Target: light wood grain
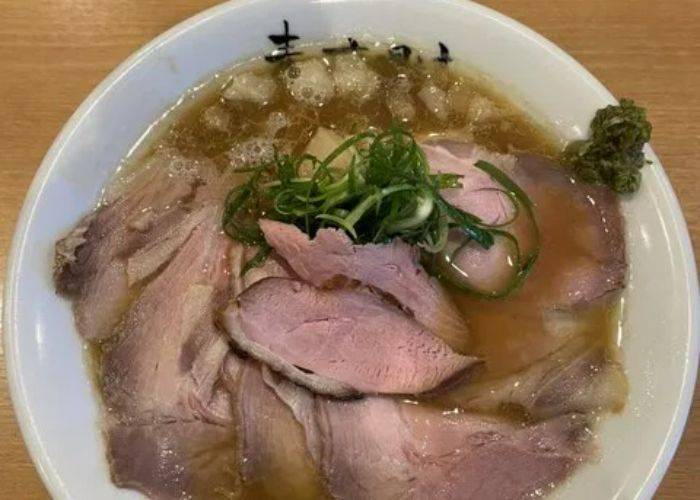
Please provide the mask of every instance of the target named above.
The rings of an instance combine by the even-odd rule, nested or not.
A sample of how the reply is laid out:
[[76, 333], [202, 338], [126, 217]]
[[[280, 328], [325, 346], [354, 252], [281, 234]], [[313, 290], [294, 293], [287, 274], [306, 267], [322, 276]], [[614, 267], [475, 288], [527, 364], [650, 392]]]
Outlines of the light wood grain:
[[[172, 25], [218, 2], [207, 0], [0, 0], [0, 219], [0, 271], [4, 275], [6, 256], [14, 224], [27, 188], [45, 152], [63, 124], [92, 88], [131, 52]], [[529, 0], [488, 0], [483, 2], [541, 32], [579, 60], [618, 96], [631, 96], [647, 107], [654, 127], [653, 145], [662, 160], [682, 204], [691, 232], [697, 255], [700, 241], [700, 0], [675, 0], [664, 3], [650, 0]], [[7, 392], [4, 365], [0, 370], [0, 498], [23, 499], [48, 497], [27, 454], [17, 428]], [[691, 415], [681, 446], [658, 492], [657, 498], [679, 499], [700, 498], [700, 414], [695, 410]]]

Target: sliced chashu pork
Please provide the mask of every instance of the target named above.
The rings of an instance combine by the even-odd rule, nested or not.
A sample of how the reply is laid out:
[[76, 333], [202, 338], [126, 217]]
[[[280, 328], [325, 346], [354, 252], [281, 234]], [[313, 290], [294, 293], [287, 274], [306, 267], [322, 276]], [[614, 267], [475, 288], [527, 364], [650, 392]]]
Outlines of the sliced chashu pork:
[[[235, 458], [245, 496], [287, 499], [322, 498], [323, 485], [314, 461], [310, 458], [304, 435], [304, 429], [295, 419], [295, 415], [285, 403], [263, 381], [262, 370], [266, 377], [271, 377], [268, 368], [254, 360], [241, 358], [230, 352], [226, 362], [228, 376], [224, 382], [234, 401], [234, 417], [236, 422], [237, 445], [233, 454]], [[242, 274], [245, 263], [257, 253], [257, 248], [234, 245], [230, 254], [232, 293], [235, 297], [257, 282], [266, 278], [289, 277], [286, 264], [273, 252], [263, 264]], [[302, 394], [313, 400], [312, 394], [285, 380], [285, 382], [297, 390], [294, 394]]]
[[301, 426], [305, 434], [307, 448], [315, 464], [320, 464], [322, 440], [316, 413], [316, 399], [323, 396], [317, 396], [305, 388], [291, 381], [282, 375], [269, 369], [265, 364], [262, 368], [263, 380], [275, 393], [280, 400], [291, 410], [294, 417]]
[[[558, 201], [565, 200], [567, 209], [585, 210], [586, 224], [566, 228], [571, 242], [588, 257], [574, 263], [555, 278], [562, 304], [571, 307], [581, 307], [602, 301], [615, 300], [626, 283], [627, 267], [624, 232], [624, 221], [621, 214], [618, 196], [605, 186], [593, 185], [573, 180], [559, 165], [544, 157], [530, 154], [519, 154], [514, 178], [530, 195], [535, 204], [547, 204], [547, 193], [556, 193]], [[547, 244], [549, 236], [543, 229], [542, 233], [543, 245]]]
[[237, 467], [233, 450], [236, 437], [233, 427], [208, 424], [198, 421], [174, 421], [176, 422], [138, 425], [113, 425], [107, 432], [108, 457], [113, 482], [120, 487], [138, 490], [152, 499], [163, 500], [178, 500], [184, 498], [200, 498], [227, 499], [238, 488]]
[[608, 347], [599, 343], [591, 344], [585, 338], [574, 338], [558, 350], [523, 370], [512, 375], [494, 380], [463, 385], [438, 396], [440, 403], [448, 406], [455, 405], [467, 410], [494, 413], [513, 407], [523, 410], [530, 418], [539, 420], [573, 412], [590, 413], [605, 411], [618, 411], [623, 408], [627, 392], [627, 382], [622, 367]]
[[378, 290], [392, 297], [431, 332], [452, 346], [464, 346], [468, 333], [468, 327], [447, 293], [437, 281], [426, 273], [419, 262], [419, 250], [398, 239], [389, 244], [377, 244], [355, 245], [345, 233], [336, 229], [320, 229], [313, 240], [295, 226], [263, 219], [260, 226], [269, 244], [281, 255], [300, 278], [318, 287], [329, 283], [339, 276], [354, 280]]
[[314, 462], [308, 451], [304, 430], [290, 409], [263, 380], [260, 363], [248, 360], [244, 362], [237, 391], [236, 414], [238, 421], [238, 454], [241, 479], [248, 498], [287, 499], [322, 498], [324, 487]]
[[586, 416], [578, 414], [567, 414], [528, 426], [499, 419], [456, 411], [444, 411], [437, 407], [384, 397], [367, 397], [360, 400], [342, 401], [320, 396], [313, 397], [309, 392], [276, 375], [270, 375], [263, 379], [287, 405], [304, 428], [309, 452], [322, 471], [332, 496], [339, 499], [383, 499], [390, 498], [413, 499], [518, 499], [541, 495], [567, 478], [577, 466], [591, 456], [593, 449]]
[[319, 422], [322, 438], [322, 467], [333, 496], [340, 499], [362, 498], [369, 499], [406, 498], [497, 500], [518, 499], [542, 493], [563, 480], [588, 456], [586, 421], [581, 415], [567, 415], [529, 427], [462, 413], [444, 412], [437, 409], [375, 397], [351, 402], [322, 400], [318, 402]]
[[[149, 282], [127, 311], [118, 329], [119, 336], [105, 345], [102, 363], [102, 393], [108, 411], [106, 433], [112, 474], [116, 484], [137, 489], [155, 498], [178, 498], [216, 491], [224, 495], [224, 485], [232, 485], [233, 455], [224, 453], [233, 446], [233, 419], [225, 372], [237, 373], [237, 366], [224, 336], [214, 324], [214, 312], [226, 302], [229, 287], [228, 262], [230, 240], [219, 231], [220, 207], [214, 203], [200, 207], [205, 212], [196, 226], [164, 270]], [[217, 489], [209, 489], [211, 485], [222, 485]]]
[[[231, 498], [232, 493], [240, 489], [237, 457], [233, 451], [237, 438], [231, 419], [230, 398], [227, 391], [218, 392], [226, 401], [228, 416], [226, 424], [217, 425], [199, 420], [176, 420], [164, 422], [133, 424], [119, 423], [111, 421], [106, 433], [110, 470], [114, 483], [121, 487], [136, 489], [155, 499], [208, 498]], [[244, 365], [242, 360], [230, 352], [221, 368], [220, 381], [228, 389], [236, 391]]]
[[209, 206], [201, 209], [207, 211], [206, 220], [196, 227], [176, 256], [159, 276], [147, 285], [126, 314], [120, 327], [120, 336], [108, 349], [103, 358], [103, 392], [107, 404], [111, 409], [130, 418], [144, 418], [150, 414], [160, 417], [191, 416], [191, 398], [207, 400], [210, 396], [212, 371], [218, 370], [228, 349], [227, 342], [213, 323], [214, 311], [225, 303], [228, 286], [227, 266], [228, 238], [218, 231], [218, 206]]
[[[460, 208], [477, 216], [488, 224], [503, 224], [513, 216], [513, 205], [502, 191], [502, 187], [490, 178], [488, 174], [473, 165], [479, 160], [490, 162], [512, 178], [534, 203], [537, 222], [542, 229], [540, 260], [549, 259], [549, 255], [558, 250], [552, 247], [566, 243], [568, 254], [580, 256], [557, 267], [555, 274], [546, 277], [554, 291], [552, 297], [547, 297], [557, 309], [585, 306], [604, 298], [615, 296], [611, 292], [619, 291], [625, 285], [626, 269], [623, 223], [616, 195], [605, 187], [578, 182], [564, 169], [547, 158], [531, 154], [504, 155], [491, 152], [470, 143], [447, 139], [429, 140], [422, 145], [433, 172], [462, 174], [461, 187], [443, 190], [446, 199]], [[566, 217], [567, 211], [580, 213], [584, 223], [564, 227], [565, 235], [553, 235], [547, 228], [563, 226], [550, 221], [546, 217]], [[533, 238], [520, 224], [507, 227], [520, 240], [521, 250], [528, 251]], [[558, 205], [554, 211], [545, 207], [554, 202]]]
[[[491, 152], [470, 143], [446, 139], [427, 141], [423, 146], [433, 171], [462, 174], [462, 187], [443, 191], [444, 195], [451, 202], [491, 223], [503, 223], [511, 219], [513, 207], [486, 173], [474, 166], [479, 159], [489, 162], [505, 173], [525, 191], [534, 204], [534, 214], [541, 229], [539, 258], [524, 284], [522, 292], [510, 295], [508, 316], [504, 316], [496, 305], [486, 304], [487, 312], [474, 326], [480, 335], [490, 335], [490, 329], [499, 328], [503, 317], [509, 328], [523, 320], [523, 334], [505, 344], [507, 349], [524, 352], [525, 356], [513, 355], [510, 359], [527, 361], [527, 367], [517, 360], [518, 372], [495, 381], [456, 389], [448, 394], [449, 401], [466, 408], [491, 411], [503, 405], [516, 406], [537, 419], [570, 411], [618, 410], [624, 402], [626, 383], [621, 367], [602, 345], [590, 346], [585, 319], [577, 315], [595, 311], [614, 302], [625, 283], [626, 268], [623, 223], [616, 195], [606, 188], [578, 182], [564, 169], [544, 157], [528, 154], [503, 155]], [[521, 225], [515, 224], [504, 228], [513, 232], [527, 252], [529, 241]]]
[[235, 342], [240, 348], [293, 380], [306, 386], [318, 393], [341, 397], [355, 394], [417, 394], [432, 390], [461, 376], [478, 361], [474, 358], [459, 355], [422, 325], [395, 306], [363, 287], [347, 287], [330, 290], [320, 289], [294, 279], [268, 278], [254, 284], [236, 299], [223, 314], [223, 322]]
[[[185, 203], [191, 200], [201, 179], [209, 175], [209, 165], [186, 159], [172, 150], [161, 150], [129, 179], [121, 191], [107, 198], [97, 210], [80, 221], [70, 234], [56, 244], [56, 254], [54, 276], [57, 290], [72, 299], [78, 332], [86, 339], [101, 339], [110, 336], [129, 302], [129, 286], [152, 272], [170, 258], [178, 246], [172, 244], [168, 252], [162, 251], [158, 256], [150, 252], [148, 265], [127, 274], [127, 258], [170, 234], [175, 238], [174, 229], [179, 229], [179, 244], [187, 237], [187, 228], [180, 224], [189, 211]], [[182, 168], [185, 163], [189, 168]]]

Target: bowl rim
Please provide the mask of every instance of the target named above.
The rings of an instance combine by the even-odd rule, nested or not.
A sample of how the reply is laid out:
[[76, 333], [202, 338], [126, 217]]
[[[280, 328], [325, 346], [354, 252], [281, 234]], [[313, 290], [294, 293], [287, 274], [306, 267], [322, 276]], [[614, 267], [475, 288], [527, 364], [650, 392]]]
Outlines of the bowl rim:
[[[37, 201], [62, 150], [73, 137], [75, 130], [85, 117], [96, 107], [118, 82], [143, 60], [149, 57], [161, 47], [212, 18], [266, 0], [229, 0], [185, 19], [142, 46], [114, 69], [93, 89], [63, 126], [42, 160], [29, 187], [16, 223], [8, 256], [3, 303], [3, 343], [9, 391], [17, 421], [25, 444], [34, 464], [51, 495], [58, 498], [65, 497], [65, 487], [55, 470], [38, 437], [38, 431], [27, 403], [24, 381], [17, 367], [19, 354], [16, 340], [17, 290], [23, 250], [26, 245], [29, 224], [36, 209]], [[653, 173], [660, 187], [660, 192], [672, 211], [672, 221], [679, 238], [682, 263], [687, 271], [684, 292], [688, 298], [688, 312], [690, 336], [680, 399], [675, 408], [672, 423], [667, 432], [653, 468], [639, 488], [635, 498], [652, 498], [671, 462], [683, 433], [693, 399], [700, 351], [700, 297], [695, 259], [688, 228], [677, 197], [663, 168], [658, 168]], [[613, 95], [584, 67], [574, 58], [547, 38], [521, 23], [495, 10], [469, 0], [434, 0], [456, 8], [469, 8], [510, 28], [534, 42], [574, 70], [588, 86], [606, 100], [614, 100]], [[661, 166], [659, 159], [649, 147], [646, 154]]]

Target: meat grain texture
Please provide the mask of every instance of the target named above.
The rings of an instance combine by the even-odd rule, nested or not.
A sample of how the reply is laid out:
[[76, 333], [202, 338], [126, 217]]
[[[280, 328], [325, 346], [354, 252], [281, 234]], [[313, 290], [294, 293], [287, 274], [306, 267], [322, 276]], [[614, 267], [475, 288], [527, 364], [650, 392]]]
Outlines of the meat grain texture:
[[290, 408], [305, 431], [308, 450], [325, 477], [330, 496], [341, 499], [384, 499], [388, 498], [425, 499], [520, 499], [536, 493], [544, 494], [571, 474], [576, 467], [588, 459], [592, 450], [588, 416], [576, 413], [566, 414], [526, 426], [501, 419], [457, 411], [444, 412], [438, 408], [385, 397], [369, 397], [348, 402], [314, 395], [280, 377], [272, 376], [264, 379]]
[[63, 239], [57, 243], [54, 275], [57, 291], [73, 299], [75, 318], [79, 333], [86, 339], [102, 339], [110, 336], [129, 301], [129, 279], [125, 271], [129, 256], [180, 224], [186, 213], [182, 202], [193, 196], [196, 180], [193, 175], [174, 173], [168, 168], [176, 157], [172, 151], [162, 151], [154, 156], [115, 199], [106, 201], [94, 212], [88, 215]]
[[448, 343], [463, 345], [468, 335], [468, 327], [461, 313], [457, 310], [445, 289], [433, 278], [428, 275], [419, 263], [419, 251], [398, 239], [389, 244], [354, 245], [346, 233], [336, 229], [321, 229], [313, 240], [293, 225], [262, 219], [260, 225], [267, 241], [286, 261], [300, 278], [318, 287], [325, 285], [340, 277], [354, 280], [378, 290], [394, 299], [430, 331]]
[[294, 380], [319, 392], [341, 397], [356, 394], [417, 394], [432, 390], [461, 375], [476, 363], [477, 359], [457, 354], [424, 327], [397, 307], [363, 287], [323, 290], [294, 279], [267, 278], [248, 289], [224, 312], [224, 324], [240, 348], [259, 358]]

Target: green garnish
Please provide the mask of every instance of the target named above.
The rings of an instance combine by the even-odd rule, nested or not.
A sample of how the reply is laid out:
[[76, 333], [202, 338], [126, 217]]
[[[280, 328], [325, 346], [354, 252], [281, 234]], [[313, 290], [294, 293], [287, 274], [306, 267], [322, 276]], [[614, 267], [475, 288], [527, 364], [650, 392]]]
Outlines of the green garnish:
[[641, 168], [649, 162], [645, 158], [642, 148], [650, 140], [652, 127], [646, 116], [646, 110], [635, 105], [634, 101], [622, 98], [618, 106], [610, 105], [597, 111], [590, 127], [591, 135], [589, 139], [572, 143], [567, 148], [564, 154], [566, 162], [572, 166], [574, 171], [579, 178], [587, 182], [605, 184], [617, 192], [625, 194], [637, 191], [641, 181]]
[[[456, 264], [460, 253], [471, 245], [472, 241], [467, 238], [462, 239], [458, 244], [451, 242], [440, 252], [431, 256], [424, 256], [423, 261], [426, 268], [434, 275], [458, 289], [486, 298], [495, 299], [504, 297], [518, 289], [522, 285], [532, 269], [539, 255], [540, 247], [540, 235], [535, 219], [533, 203], [525, 192], [502, 171], [489, 162], [481, 160], [476, 162], [475, 166], [489, 175], [501, 188], [492, 188], [509, 197], [514, 209], [514, 214], [508, 220], [490, 227], [496, 244], [505, 244], [511, 247], [512, 262], [508, 276], [494, 277], [487, 283], [481, 283], [471, 278], [467, 272]], [[524, 232], [530, 235], [532, 240], [527, 251], [521, 247], [520, 242], [506, 228], [510, 230], [516, 229], [520, 224], [525, 226]]]
[[[295, 225], [313, 238], [320, 228], [334, 227], [344, 230], [356, 244], [387, 242], [397, 237], [410, 244], [419, 246], [425, 255], [438, 255], [446, 249], [449, 231], [458, 230], [464, 240], [488, 249], [493, 245], [495, 236], [511, 238], [517, 244], [514, 237], [504, 229], [504, 225], [491, 225], [449, 203], [441, 194], [441, 189], [460, 187], [460, 176], [453, 174], [432, 174], [422, 150], [411, 134], [396, 125], [384, 132], [370, 130], [350, 137], [323, 159], [308, 155], [289, 155], [276, 153], [273, 161], [252, 168], [247, 182], [232, 189], [227, 197], [222, 221], [224, 230], [231, 238], [249, 245], [260, 245], [261, 251], [245, 266], [246, 270], [264, 262], [269, 250], [258, 224], [259, 218], [267, 218]], [[477, 167], [487, 172], [499, 186], [498, 190], [510, 197], [516, 212], [525, 211], [534, 224], [531, 203], [523, 191], [501, 171], [489, 163], [478, 162]], [[340, 172], [331, 166], [334, 160], [349, 149], [353, 152], [353, 158], [346, 170]], [[531, 267], [535, 254], [524, 256], [519, 260]]]
[[[334, 226], [345, 230], [356, 243], [384, 242], [398, 236], [411, 244], [416, 244], [432, 253], [439, 252], [444, 246], [444, 240], [450, 227], [458, 227], [487, 249], [493, 244], [493, 237], [488, 225], [482, 224], [477, 217], [447, 203], [440, 193], [441, 189], [459, 186], [459, 176], [452, 174], [431, 174], [423, 152], [410, 134], [396, 126], [385, 132], [366, 131], [347, 139], [323, 160], [309, 155], [298, 156], [277, 154], [272, 162], [259, 165], [252, 172], [249, 180], [231, 191], [227, 197], [223, 220], [223, 228], [230, 237], [247, 244], [261, 244], [264, 240], [256, 220], [263, 217], [294, 224], [313, 237], [320, 227]], [[362, 142], [346, 172], [337, 173], [330, 166], [334, 159]], [[309, 177], [301, 175], [300, 171], [310, 171]]]
[[265, 262], [272, 249], [267, 243], [263, 243], [258, 250], [255, 255], [244, 264], [240, 273], [242, 277], [250, 270], [254, 268], [259, 267]]

